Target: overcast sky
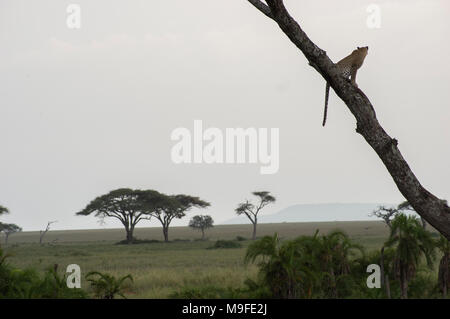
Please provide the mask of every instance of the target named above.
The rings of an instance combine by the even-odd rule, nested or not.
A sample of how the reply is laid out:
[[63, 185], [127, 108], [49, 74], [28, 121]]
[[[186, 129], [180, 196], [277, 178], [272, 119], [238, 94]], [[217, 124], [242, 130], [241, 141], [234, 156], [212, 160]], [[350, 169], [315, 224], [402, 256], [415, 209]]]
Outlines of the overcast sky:
[[[398, 203], [404, 199], [376, 154], [355, 130], [355, 119], [335, 93], [331, 92], [327, 127], [321, 127], [325, 82], [275, 24], [255, 9], [245, 0], [154, 0], [114, 1], [110, 0], [60, 1], [1, 0], [0, 5], [0, 203], [12, 212], [0, 221], [17, 223], [26, 230], [43, 229], [48, 221], [58, 220], [53, 229], [73, 229], [121, 226], [110, 219], [105, 226], [99, 226], [95, 217], [74, 216], [92, 199], [119, 187], [154, 189], [169, 194], [186, 193], [211, 202], [211, 208], [189, 212], [189, 216], [199, 213], [211, 215], [217, 223], [232, 218], [237, 204], [251, 197], [252, 190], [269, 190], [277, 199], [277, 203], [264, 209], [267, 215], [294, 204], [309, 203], [383, 202]], [[450, 199], [450, 41], [450, 2], [446, 0], [371, 0], [285, 0], [286, 6], [312, 40], [336, 62], [359, 46], [369, 46], [369, 53], [356, 81], [375, 107], [379, 121], [389, 134], [399, 140], [400, 150], [423, 185], [440, 198]], [[180, 126], [192, 130], [195, 119], [203, 121], [204, 128], [280, 128], [279, 172], [271, 175], [260, 175], [260, 164], [174, 164], [171, 159], [171, 132]], [[68, 29], [66, 7], [73, 2], [81, 6], [81, 29]], [[381, 7], [381, 29], [367, 27], [367, 8], [373, 2]], [[153, 220], [138, 226], [158, 226]], [[187, 224], [187, 219], [173, 225]]]

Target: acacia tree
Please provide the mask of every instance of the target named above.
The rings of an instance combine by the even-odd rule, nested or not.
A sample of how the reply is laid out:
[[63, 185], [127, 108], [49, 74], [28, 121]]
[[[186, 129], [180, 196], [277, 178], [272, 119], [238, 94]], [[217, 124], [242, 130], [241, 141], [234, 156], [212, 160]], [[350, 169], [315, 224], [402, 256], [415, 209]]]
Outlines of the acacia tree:
[[356, 132], [362, 135], [367, 142], [377, 154], [384, 164], [402, 194], [408, 201], [417, 213], [421, 216], [430, 224], [450, 240], [450, 208], [445, 201], [438, 198], [422, 186], [397, 147], [398, 141], [388, 135], [378, 122], [375, 111], [371, 103], [363, 91], [350, 83], [347, 79], [342, 76], [336, 66], [322, 49], [315, 45], [287, 10], [284, 5], [283, 0], [265, 0], [265, 4], [262, 0], [248, 0], [251, 4], [266, 16], [276, 22], [281, 29], [296, 47], [300, 49], [307, 59], [310, 65], [329, 83], [336, 93], [345, 103], [356, 119]]
[[93, 213], [103, 221], [105, 218], [110, 217], [119, 220], [124, 226], [126, 233], [126, 241], [129, 245], [134, 241], [133, 233], [136, 225], [141, 221], [150, 219], [150, 214], [166, 200], [166, 196], [154, 190], [135, 190], [127, 188], [122, 188], [108, 192], [110, 193], [98, 197], [93, 200], [82, 210], [75, 215], [89, 215]]
[[5, 245], [7, 245], [9, 236], [12, 234], [23, 231], [21, 230], [23, 229], [15, 224], [6, 224], [0, 223], [0, 232], [3, 232], [5, 235]]
[[211, 216], [207, 215], [196, 215], [191, 219], [188, 226], [194, 229], [199, 230], [202, 232], [202, 238], [200, 239], [204, 240], [205, 236], [205, 230], [209, 228], [212, 228], [214, 222]]
[[196, 197], [191, 196], [187, 195], [180, 194], [178, 195], [165, 195], [165, 200], [153, 211], [148, 214], [159, 220], [163, 227], [163, 231], [164, 241], [167, 242], [169, 241], [168, 233], [170, 224], [174, 218], [181, 219], [186, 215], [187, 211], [194, 207], [200, 208], [204, 208], [210, 206], [210, 204]]
[[259, 202], [256, 206], [248, 201], [248, 200], [244, 203], [240, 203], [235, 210], [236, 214], [240, 215], [244, 214], [250, 220], [253, 225], [253, 232], [252, 239], [254, 240], [256, 237], [256, 232], [258, 217], [260, 210], [270, 203], [274, 203], [276, 199], [269, 192], [265, 191], [259, 192], [253, 192], [252, 194], [259, 197]]
[[9, 213], [9, 210], [7, 208], [0, 205], [0, 215]]
[[[9, 224], [1, 223], [0, 221], [0, 234], [2, 231], [5, 235], [5, 245], [7, 245], [8, 239], [9, 236], [14, 233], [22, 231], [22, 228], [21, 228], [15, 224]], [[0, 215], [9, 213], [9, 211], [7, 208], [0, 205]]]

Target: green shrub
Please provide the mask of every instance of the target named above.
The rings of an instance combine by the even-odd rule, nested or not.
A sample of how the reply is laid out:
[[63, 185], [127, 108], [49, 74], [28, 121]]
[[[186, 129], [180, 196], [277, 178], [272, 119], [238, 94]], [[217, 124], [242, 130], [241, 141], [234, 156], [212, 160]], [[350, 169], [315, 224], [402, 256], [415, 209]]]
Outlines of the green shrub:
[[[152, 239], [150, 240], [147, 239], [143, 240], [134, 238], [131, 244], [144, 244], [155, 243], [159, 243], [162, 241]], [[116, 245], [129, 245], [128, 241], [127, 240], [124, 240], [117, 242]]]
[[436, 281], [436, 275], [424, 272], [417, 275], [409, 284], [408, 293], [410, 298], [441, 298], [442, 294], [439, 291]]
[[93, 289], [96, 297], [102, 299], [113, 299], [117, 296], [121, 296], [122, 298], [126, 298], [124, 294], [128, 287], [126, 282], [127, 278], [130, 282], [133, 282], [133, 277], [129, 274], [123, 277], [117, 278], [109, 274], [102, 273], [98, 272], [90, 272], [86, 275], [86, 279], [90, 282]]
[[181, 290], [171, 294], [169, 297], [175, 299], [219, 299], [226, 298], [226, 289], [213, 286], [207, 286], [203, 287], [197, 288], [190, 287], [182, 288]]
[[265, 236], [260, 240], [252, 242], [248, 248], [245, 259], [245, 263], [255, 263], [259, 266], [258, 282], [252, 284], [258, 287], [266, 287], [270, 292], [272, 298], [288, 299], [307, 298], [348, 298], [358, 286], [360, 274], [352, 271], [353, 265], [355, 261], [354, 256], [362, 248], [352, 242], [344, 232], [336, 230], [326, 235], [318, 236], [318, 231], [312, 236], [302, 236], [294, 240], [281, 241], [277, 234], [273, 236]]
[[243, 246], [239, 243], [234, 241], [228, 240], [219, 240], [215, 242], [215, 244], [211, 247], [208, 248], [211, 249], [219, 249], [226, 248], [224, 249], [233, 248], [240, 248]]
[[48, 268], [42, 278], [35, 269], [29, 268], [23, 270], [14, 268], [5, 261], [9, 257], [0, 247], [0, 298], [28, 299], [35, 298], [58, 299], [67, 299], [72, 298], [79, 299], [87, 297], [87, 293], [81, 289], [73, 288], [67, 288], [66, 275], [59, 275], [57, 271], [57, 265]]
[[176, 292], [171, 294], [168, 298], [177, 299], [266, 299], [271, 298], [270, 292], [265, 286], [261, 286], [252, 281], [248, 279], [245, 283], [245, 287], [241, 288], [237, 288], [229, 287], [226, 288], [209, 285], [201, 287], [185, 287]]
[[66, 281], [66, 277], [58, 275], [56, 271], [52, 269], [47, 270], [42, 278], [35, 269], [30, 268], [22, 270], [20, 269], [16, 269], [8, 265], [0, 265], [0, 298], [27, 299], [38, 299], [42, 298], [49, 299], [80, 299], [87, 298], [87, 294], [84, 290], [75, 288], [72, 289], [67, 287]]

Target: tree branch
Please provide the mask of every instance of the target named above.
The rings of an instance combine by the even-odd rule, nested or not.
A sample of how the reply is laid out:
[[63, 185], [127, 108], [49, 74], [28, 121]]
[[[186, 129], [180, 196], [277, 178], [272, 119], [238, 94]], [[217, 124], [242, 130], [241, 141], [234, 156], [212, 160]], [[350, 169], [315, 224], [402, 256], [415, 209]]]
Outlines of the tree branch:
[[[438, 198], [432, 194], [422, 186], [410, 168], [397, 147], [398, 142], [387, 134], [378, 122], [374, 108], [365, 94], [340, 75], [336, 67], [323, 50], [318, 47], [312, 42], [294, 19], [289, 14], [284, 5], [282, 0], [266, 0], [267, 4], [270, 9], [272, 17], [287, 36], [302, 52], [310, 63], [326, 80], [345, 103], [356, 119], [356, 132], [361, 134], [378, 155], [391, 175], [399, 190], [419, 215], [450, 240], [450, 210], [445, 201]], [[247, 0], [261, 11], [262, 3], [255, 5], [254, 1]]]
[[262, 2], [258, 0], [248, 0], [251, 4], [268, 17], [272, 19], [273, 19], [273, 16], [270, 9], [267, 5]]

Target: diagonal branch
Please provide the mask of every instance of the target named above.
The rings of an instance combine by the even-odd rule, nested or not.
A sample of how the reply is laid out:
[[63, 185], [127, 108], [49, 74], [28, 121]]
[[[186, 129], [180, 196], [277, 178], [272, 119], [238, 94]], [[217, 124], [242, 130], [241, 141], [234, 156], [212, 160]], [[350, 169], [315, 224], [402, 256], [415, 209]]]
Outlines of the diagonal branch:
[[268, 17], [272, 19], [273, 19], [273, 16], [269, 7], [265, 4], [259, 0], [247, 0], [260, 11]]
[[[366, 141], [374, 150], [382, 161], [392, 177], [402, 195], [406, 198], [417, 213], [450, 240], [450, 209], [444, 200], [437, 198], [422, 186], [397, 147], [398, 141], [390, 137], [381, 126], [377, 120], [375, 111], [371, 103], [365, 94], [340, 75], [336, 67], [323, 50], [316, 46], [308, 37], [297, 22], [291, 17], [284, 5], [282, 0], [265, 0], [271, 12], [270, 18], [274, 20], [291, 41], [295, 45], [300, 49], [310, 63], [324, 78], [331, 86], [339, 97], [343, 100], [356, 119], [356, 131], [363, 136]], [[247, 0], [266, 15], [267, 11], [259, 1]]]

